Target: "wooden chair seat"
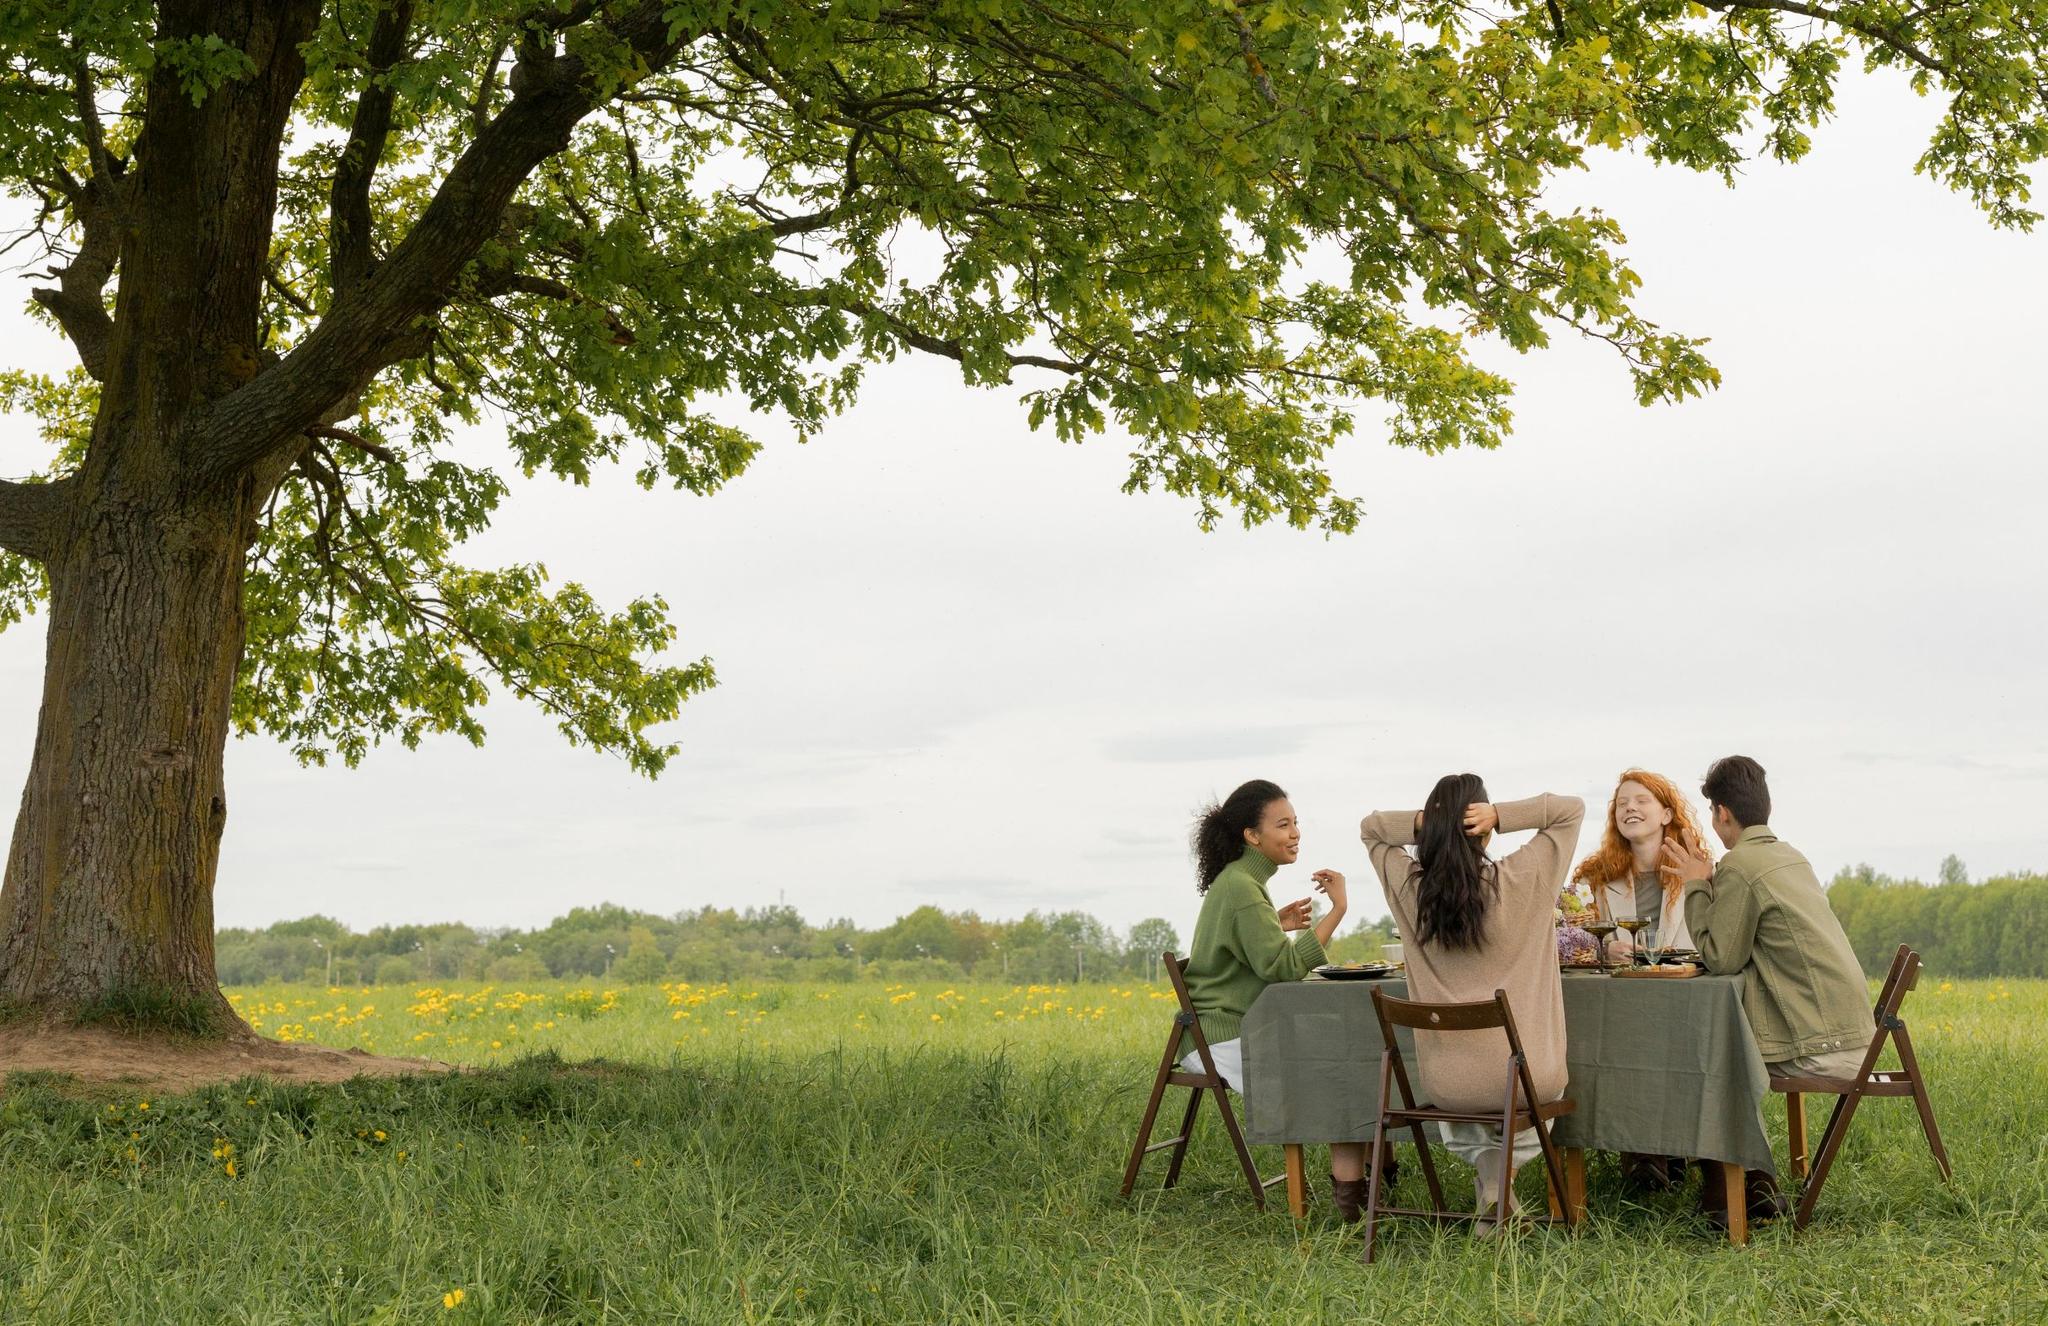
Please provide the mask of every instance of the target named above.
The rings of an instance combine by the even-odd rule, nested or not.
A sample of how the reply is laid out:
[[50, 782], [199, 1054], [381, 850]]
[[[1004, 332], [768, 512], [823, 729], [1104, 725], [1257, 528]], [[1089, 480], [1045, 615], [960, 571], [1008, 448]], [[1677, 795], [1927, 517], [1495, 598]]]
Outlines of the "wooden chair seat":
[[[1227, 1094], [1230, 1086], [1215, 1068], [1210, 1049], [1184, 981], [1184, 961], [1170, 951], [1163, 955], [1163, 964], [1179, 1004], [1132, 1151], [1128, 1159], [1120, 1192], [1124, 1198], [1130, 1195], [1145, 1157], [1153, 1152], [1170, 1148], [1173, 1152], [1163, 1186], [1170, 1189], [1177, 1182], [1204, 1094], [1212, 1092], [1255, 1204], [1264, 1210], [1266, 1190], [1289, 1179], [1286, 1173], [1263, 1179], [1258, 1173]], [[1158, 1142], [1150, 1140], [1161, 1104], [1168, 1087], [1186, 1087], [1190, 1094], [1178, 1134]], [[1191, 1072], [1179, 1067], [1183, 1038], [1192, 1043], [1204, 1071]]]
[[[1582, 1149], [1559, 1150], [1551, 1139], [1547, 1121], [1576, 1110], [1571, 1100], [1539, 1102], [1505, 992], [1497, 989], [1492, 1001], [1461, 1004], [1432, 1004], [1392, 998], [1376, 988], [1372, 997], [1382, 1036], [1379, 1115], [1374, 1130], [1373, 1155], [1385, 1154], [1390, 1127], [1407, 1127], [1413, 1137], [1433, 1206], [1427, 1210], [1382, 1205], [1382, 1181], [1377, 1166], [1370, 1169], [1366, 1204], [1363, 1260], [1369, 1264], [1374, 1260], [1379, 1217], [1393, 1215], [1450, 1223], [1478, 1220], [1479, 1214], [1447, 1210], [1423, 1123], [1428, 1122], [1463, 1122], [1495, 1125], [1502, 1140], [1500, 1186], [1503, 1204], [1510, 1199], [1514, 1166], [1512, 1138], [1525, 1128], [1535, 1131], [1546, 1172], [1552, 1221], [1575, 1227], [1583, 1217], [1585, 1185]], [[1417, 1104], [1394, 1028], [1398, 1026], [1441, 1034], [1491, 1030], [1504, 1032], [1509, 1048], [1502, 1110], [1491, 1113], [1446, 1109]], [[1401, 1104], [1393, 1103], [1396, 1088]]]
[[[1903, 943], [1896, 952], [1873, 1011], [1875, 1031], [1858, 1074], [1847, 1077], [1803, 1075], [1772, 1076], [1769, 1089], [1786, 1096], [1788, 1136], [1793, 1176], [1807, 1181], [1795, 1214], [1795, 1228], [1804, 1229], [1810, 1221], [1824, 1182], [1838, 1153], [1849, 1122], [1862, 1099], [1869, 1097], [1911, 1097], [1942, 1180], [1951, 1183], [1954, 1171], [1941, 1140], [1932, 1105], [1905, 1022], [1899, 1015], [1905, 995], [1915, 987], [1921, 965], [1919, 955]], [[1809, 1173], [1806, 1150], [1807, 1134], [1804, 1097], [1809, 1094], [1835, 1095], [1838, 1099], [1824, 1130]], [[1888, 1038], [1896, 1048], [1902, 1066], [1896, 1070], [1876, 1070], [1876, 1065]]]
[[[1801, 1076], [1772, 1076], [1769, 1080], [1770, 1091], [1783, 1094], [1819, 1094], [1846, 1095], [1858, 1092], [1856, 1079]], [[1860, 1094], [1864, 1096], [1910, 1096], [1915, 1094], [1915, 1082], [1898, 1074], [1880, 1072], [1871, 1075], [1862, 1085]]]

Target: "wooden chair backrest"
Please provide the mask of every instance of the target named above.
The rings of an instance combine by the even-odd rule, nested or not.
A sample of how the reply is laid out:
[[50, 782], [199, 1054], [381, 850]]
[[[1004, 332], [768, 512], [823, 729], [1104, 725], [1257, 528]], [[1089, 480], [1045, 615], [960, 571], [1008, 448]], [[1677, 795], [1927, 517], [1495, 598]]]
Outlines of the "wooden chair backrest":
[[1895, 955], [1873, 1010], [1873, 1018], [1876, 1029], [1864, 1058], [1857, 1080], [1866, 1082], [1875, 1069], [1887, 1039], [1904, 1025], [1898, 1014], [1906, 994], [1916, 986], [1921, 963], [1919, 955], [1906, 944], [1901, 944]]
[[1503, 995], [1497, 991], [1495, 999], [1476, 1002], [1435, 1004], [1393, 997], [1375, 989], [1373, 998], [1385, 1031], [1390, 1034], [1392, 1026], [1431, 1031], [1470, 1031], [1508, 1027], [1511, 1021]]
[[1396, 998], [1377, 988], [1371, 992], [1391, 1070], [1406, 1108], [1413, 1108], [1417, 1101], [1394, 1032], [1395, 1025], [1428, 1032], [1503, 1031], [1509, 1047], [1509, 1064], [1523, 1100], [1533, 1107], [1537, 1100], [1530, 1067], [1504, 990], [1497, 989], [1491, 1001], [1436, 1004]]
[[1170, 950], [1162, 955], [1164, 969], [1178, 1000], [1180, 1009], [1184, 1013], [1192, 1017], [1195, 1013], [1184, 979], [1185, 962]]

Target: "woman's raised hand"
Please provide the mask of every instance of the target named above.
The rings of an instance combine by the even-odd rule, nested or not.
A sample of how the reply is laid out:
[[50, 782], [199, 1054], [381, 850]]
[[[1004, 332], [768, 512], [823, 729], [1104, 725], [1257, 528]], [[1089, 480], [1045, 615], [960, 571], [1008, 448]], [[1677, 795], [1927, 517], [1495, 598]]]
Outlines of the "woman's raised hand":
[[1476, 837], [1492, 832], [1498, 826], [1498, 815], [1492, 803], [1476, 802], [1467, 806], [1464, 817], [1464, 827], [1468, 835]]
[[1317, 890], [1325, 894], [1334, 906], [1342, 908], [1347, 905], [1347, 883], [1344, 875], [1336, 871], [1324, 869], [1313, 872], [1311, 876]]
[[1299, 931], [1308, 927], [1311, 919], [1311, 899], [1303, 898], [1276, 908], [1276, 914], [1283, 932]]

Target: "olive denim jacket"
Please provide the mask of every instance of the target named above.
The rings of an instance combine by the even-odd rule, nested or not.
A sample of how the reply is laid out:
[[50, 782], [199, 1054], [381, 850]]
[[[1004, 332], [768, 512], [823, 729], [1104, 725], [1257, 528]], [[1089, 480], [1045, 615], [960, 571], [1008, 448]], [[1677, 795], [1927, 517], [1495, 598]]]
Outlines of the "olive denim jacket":
[[1765, 1063], [1868, 1046], [1874, 1030], [1867, 983], [1848, 940], [1808, 860], [1762, 825], [1747, 827], [1716, 867], [1712, 880], [1691, 880], [1684, 885], [1683, 902], [1688, 927], [1708, 969], [1718, 974], [1745, 972], [1744, 1007]]

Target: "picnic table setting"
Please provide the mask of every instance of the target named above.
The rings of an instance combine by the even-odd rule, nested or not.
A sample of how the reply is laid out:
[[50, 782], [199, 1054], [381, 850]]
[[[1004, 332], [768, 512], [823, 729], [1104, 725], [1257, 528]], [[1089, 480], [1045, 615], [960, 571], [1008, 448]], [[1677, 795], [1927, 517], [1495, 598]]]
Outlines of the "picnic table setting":
[[[1585, 1152], [1692, 1158], [1720, 1168], [1725, 1207], [1719, 1221], [1733, 1247], [1749, 1242], [1744, 1171], [1779, 1172], [1760, 1108], [1767, 1093], [1785, 1095], [1791, 1177], [1806, 1181], [1794, 1228], [1805, 1228], [1857, 1105], [1870, 1096], [1912, 1098], [1942, 1181], [1954, 1178], [1900, 1008], [1921, 970], [1919, 954], [1900, 944], [1871, 1013], [1877, 1033], [1854, 1079], [1773, 1077], [1765, 1065], [1743, 1007], [1744, 974], [1711, 974], [1694, 950], [1638, 950], [1614, 960], [1599, 941], [1585, 950], [1560, 922], [1559, 969], [1567, 1033], [1568, 1085], [1563, 1100], [1538, 1112], [1549, 1114], [1544, 1168], [1561, 1159], [1546, 1183], [1551, 1222], [1575, 1227], [1586, 1218]], [[1271, 984], [1257, 997], [1242, 1024], [1242, 1126], [1220, 1072], [1175, 1070], [1183, 1034], [1209, 1054], [1175, 954], [1161, 955], [1181, 1007], [1123, 1178], [1128, 1197], [1146, 1155], [1171, 1151], [1165, 1187], [1177, 1180], [1205, 1094], [1213, 1094], [1254, 1200], [1263, 1209], [1267, 1190], [1284, 1182], [1289, 1213], [1298, 1221], [1307, 1218], [1306, 1145], [1407, 1140], [1382, 1126], [1414, 1103], [1402, 1065], [1417, 1062], [1413, 1032], [1398, 1027], [1390, 1056], [1382, 1003], [1400, 1005], [1408, 991], [1398, 945], [1388, 945], [1386, 961], [1325, 964], [1304, 980]], [[1191, 1091], [1177, 1135], [1154, 1143], [1154, 1124], [1169, 1086]], [[1805, 1094], [1832, 1094], [1838, 1101], [1810, 1158], [1804, 1108]], [[1279, 1144], [1286, 1158], [1283, 1174], [1262, 1179], [1248, 1148]], [[1443, 1197], [1425, 1147], [1419, 1155], [1436, 1211], [1388, 1211], [1443, 1218]], [[1876, 1068], [1888, 1040], [1902, 1064], [1898, 1070]], [[1516, 1060], [1522, 1055], [1504, 999], [1499, 1000]], [[1390, 1100], [1381, 1087], [1399, 1075], [1404, 1100]], [[1372, 1260], [1372, 1217], [1368, 1214], [1366, 1260]]]
[[[1747, 1238], [1741, 1171], [1777, 1169], [1760, 1111], [1770, 1081], [1742, 1008], [1742, 975], [1714, 976], [1679, 953], [1620, 966], [1570, 965], [1562, 978], [1570, 1078], [1566, 1095], [1577, 1107], [1552, 1123], [1552, 1137], [1566, 1150], [1698, 1157], [1731, 1171], [1728, 1237], [1738, 1244]], [[1273, 985], [1257, 999], [1244, 1022], [1244, 1131], [1248, 1144], [1281, 1144], [1287, 1155], [1289, 1209], [1298, 1217], [1307, 1214], [1301, 1147], [1314, 1143], [1371, 1141], [1381, 1105], [1379, 1086], [1382, 1037], [1371, 994], [1376, 989], [1400, 999], [1409, 993], [1398, 962], [1325, 968], [1308, 980]], [[1399, 1036], [1408, 1063], [1416, 1062], [1412, 1036]], [[1647, 975], [1663, 971], [1684, 973], [1676, 978]]]

